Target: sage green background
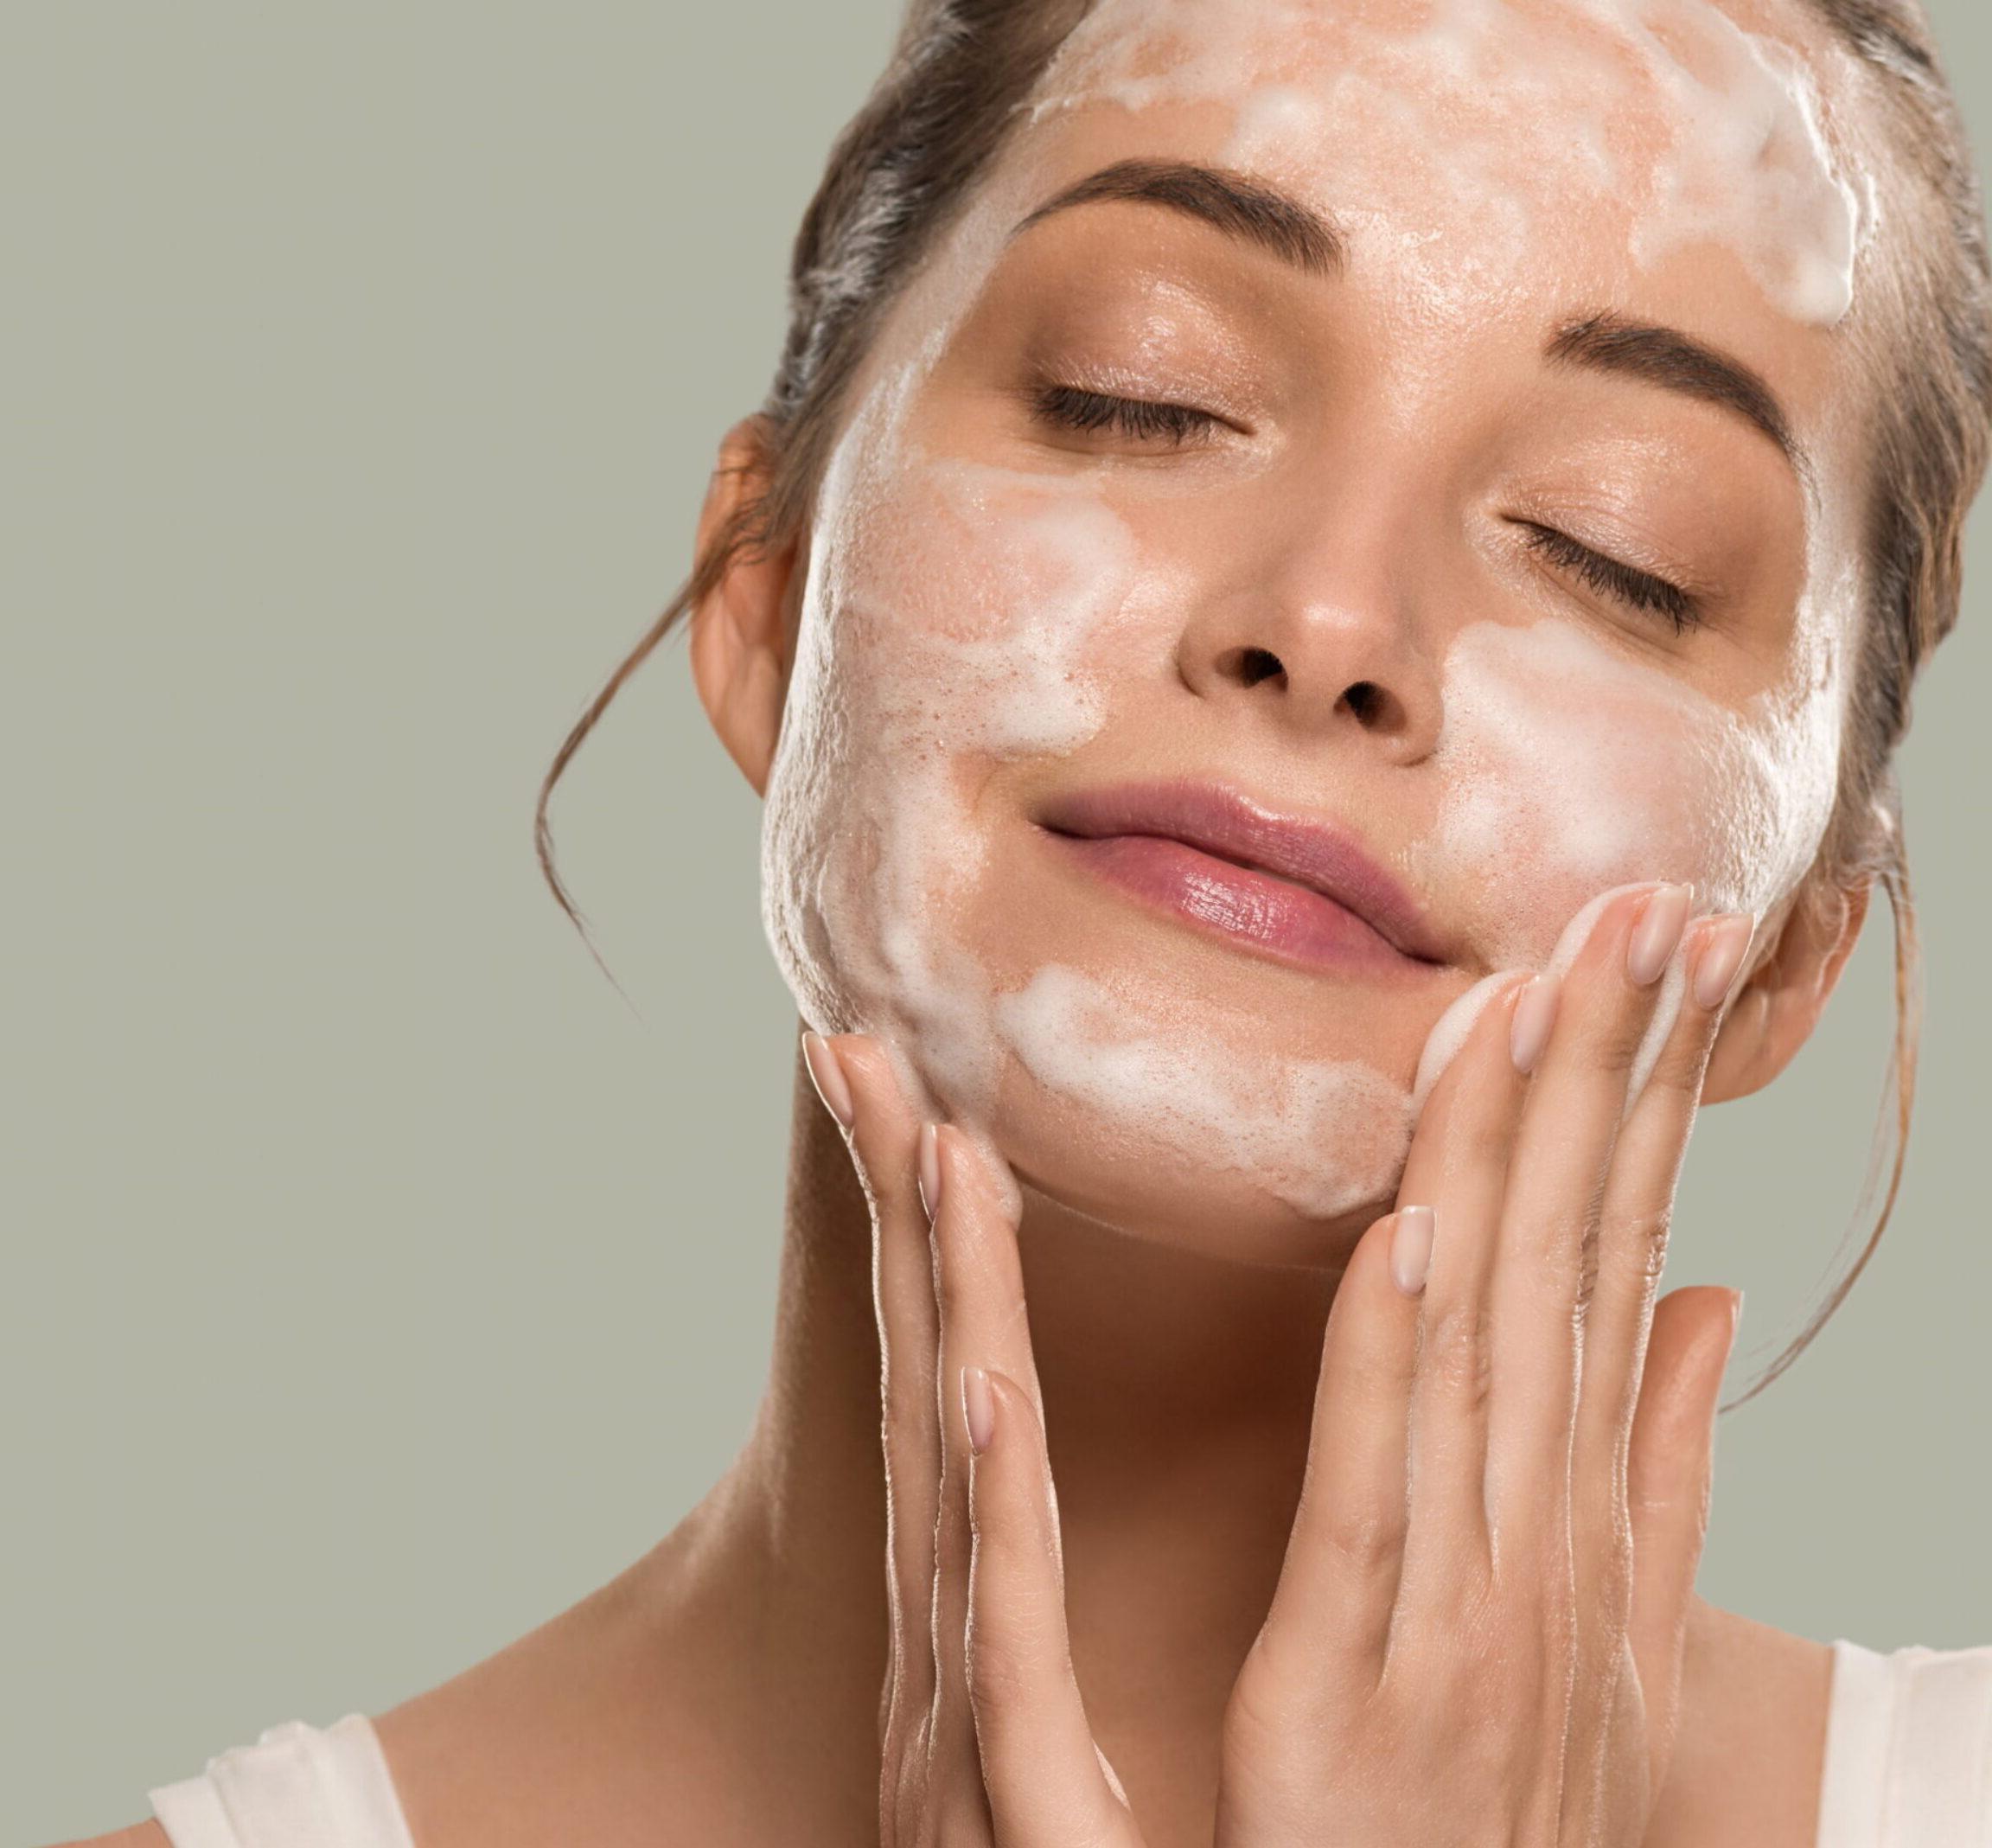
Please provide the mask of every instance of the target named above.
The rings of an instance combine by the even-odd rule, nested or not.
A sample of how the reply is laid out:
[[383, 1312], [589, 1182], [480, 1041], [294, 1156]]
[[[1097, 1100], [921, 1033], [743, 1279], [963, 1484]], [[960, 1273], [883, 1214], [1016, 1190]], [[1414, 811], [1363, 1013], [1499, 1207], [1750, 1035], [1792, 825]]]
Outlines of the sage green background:
[[[723, 1468], [749, 1426], [769, 1335], [792, 1017], [757, 923], [757, 803], [705, 729], [675, 646], [654, 662], [579, 762], [558, 813], [567, 869], [646, 1025], [616, 996], [537, 884], [527, 828], [537, 777], [578, 707], [679, 579], [715, 438], [761, 397], [779, 340], [785, 248], [832, 137], [883, 62], [896, 15], [887, 0], [667, 3], [9, 0], [0, 6], [0, 566], [5, 914], [0, 1360], [7, 1541], [0, 1660], [0, 1835], [31, 1842], [137, 1819], [145, 1792], [280, 1720], [380, 1711], [490, 1652], [604, 1581], [666, 1531]], [[1791, 1376], [1723, 1423], [1705, 1595], [1784, 1627], [1880, 1646], [1992, 1642], [1985, 1412], [1992, 1391], [1982, 1046], [1992, 1024], [1985, 845], [1992, 550], [1982, 520], [1970, 607], [1925, 685], [1905, 774], [1927, 928], [1931, 1001], [1920, 1117], [1899, 1219], [1843, 1313]], [[1833, 1257], [1860, 1180], [1888, 1041], [1887, 931], [1874, 929], [1817, 1041], [1770, 1097], [1711, 1112], [1697, 1135], [1669, 1282], [1727, 1281], [1749, 1292], [1733, 1391], [1791, 1330]], [[1982, 146], [1992, 146], [1992, 34], [1978, 0], [1945, 0], [1938, 18]]]

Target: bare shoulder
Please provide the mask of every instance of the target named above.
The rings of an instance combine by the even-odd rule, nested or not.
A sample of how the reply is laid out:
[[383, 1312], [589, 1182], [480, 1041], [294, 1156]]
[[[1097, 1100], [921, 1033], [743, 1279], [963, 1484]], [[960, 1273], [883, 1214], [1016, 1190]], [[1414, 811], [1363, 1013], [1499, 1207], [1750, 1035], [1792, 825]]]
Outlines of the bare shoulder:
[[162, 1825], [155, 1819], [136, 1825], [85, 1841], [80, 1838], [69, 1843], [55, 1845], [55, 1848], [172, 1848]]
[[1831, 1647], [1696, 1601], [1691, 1606], [1683, 1669], [1682, 1716], [1673, 1762], [1644, 1848], [1811, 1848], [1816, 1838], [1832, 1671]]

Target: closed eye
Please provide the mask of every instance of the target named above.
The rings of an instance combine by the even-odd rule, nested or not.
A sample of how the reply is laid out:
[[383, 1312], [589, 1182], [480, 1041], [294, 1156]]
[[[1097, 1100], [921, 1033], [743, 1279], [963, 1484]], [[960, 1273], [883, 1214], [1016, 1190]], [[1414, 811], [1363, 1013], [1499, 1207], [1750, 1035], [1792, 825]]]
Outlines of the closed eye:
[[1048, 425], [1079, 433], [1109, 432], [1142, 442], [1158, 442], [1178, 446], [1229, 425], [1227, 420], [1211, 412], [1180, 404], [1134, 399], [1063, 384], [1048, 384], [1037, 389], [1033, 400], [1035, 413]]
[[1677, 634], [1699, 624], [1703, 616], [1698, 599], [1678, 585], [1590, 548], [1557, 529], [1526, 521], [1518, 521], [1526, 543], [1562, 569], [1574, 572], [1592, 588], [1638, 611], [1665, 616]]

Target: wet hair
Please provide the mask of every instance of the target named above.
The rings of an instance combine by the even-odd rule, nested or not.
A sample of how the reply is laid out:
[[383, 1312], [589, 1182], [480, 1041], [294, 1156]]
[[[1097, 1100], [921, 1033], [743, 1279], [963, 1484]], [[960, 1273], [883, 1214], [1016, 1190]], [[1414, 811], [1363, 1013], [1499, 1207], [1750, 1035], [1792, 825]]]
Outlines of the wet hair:
[[[1868, 102], [1879, 119], [1887, 250], [1868, 267], [1844, 335], [1857, 344], [1876, 387], [1866, 515], [1865, 604], [1832, 816], [1797, 902], [1833, 908], [1844, 892], [1879, 882], [1892, 904], [1896, 1018], [1893, 1054], [1866, 1181], [1842, 1251], [1871, 1214], [1871, 1231], [1799, 1333], [1733, 1404], [1750, 1399], [1783, 1373], [1843, 1301], [1876, 1248], [1899, 1193], [1912, 1112], [1920, 1028], [1921, 962], [1893, 757], [1910, 721], [1912, 688], [1922, 664], [1957, 619], [1963, 526], [1992, 445], [1992, 285], [1980, 183], [1957, 107], [1918, 0], [1792, 0], [1858, 57]], [[616, 694], [661, 642], [743, 556], [779, 553], [805, 533], [854, 374], [891, 306], [997, 155], [1062, 43], [1090, 8], [1090, 0], [911, 0], [889, 67], [835, 144], [793, 246], [787, 332], [770, 390], [755, 422], [764, 486], [706, 546], [686, 582], [584, 708], [545, 773], [535, 812], [534, 841], [543, 873], [563, 911], [587, 934], [555, 865], [546, 810], [556, 783]]]

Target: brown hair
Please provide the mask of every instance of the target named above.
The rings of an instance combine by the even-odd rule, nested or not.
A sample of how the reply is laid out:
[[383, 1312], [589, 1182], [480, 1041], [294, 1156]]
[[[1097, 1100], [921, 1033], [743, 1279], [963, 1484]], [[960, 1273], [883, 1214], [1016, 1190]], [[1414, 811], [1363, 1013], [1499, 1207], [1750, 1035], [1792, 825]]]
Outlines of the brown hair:
[[[1959, 117], [1918, 0], [1798, 0], [1859, 56], [1892, 164], [1885, 190], [1887, 219], [1900, 227], [1887, 262], [1870, 265], [1861, 305], [1847, 324], [1878, 383], [1868, 515], [1866, 616], [1850, 699], [1836, 809], [1801, 902], [1830, 903], [1834, 892], [1879, 880], [1892, 903], [1896, 998], [1894, 1052], [1856, 1223], [1883, 1193], [1867, 1241], [1801, 1333], [1733, 1405], [1742, 1404], [1784, 1372], [1845, 1298], [1876, 1248], [1899, 1192], [1913, 1097], [1920, 1024], [1920, 962], [1893, 758], [1909, 722], [1911, 687], [1923, 662], [1957, 618], [1963, 525], [1992, 447], [1992, 281], [1979, 183]], [[792, 249], [788, 332], [770, 390], [756, 422], [768, 482], [696, 560], [688, 579], [608, 678], [565, 736], [543, 780], [534, 815], [535, 851], [555, 898], [587, 939], [586, 927], [556, 868], [546, 811], [556, 783], [622, 687], [684, 616], [713, 590], [739, 557], [780, 550], [804, 532], [844, 408], [847, 385], [885, 312], [993, 158], [1060, 45], [1089, 10], [1092, 0], [911, 0], [891, 61], [865, 105], [837, 139]]]

